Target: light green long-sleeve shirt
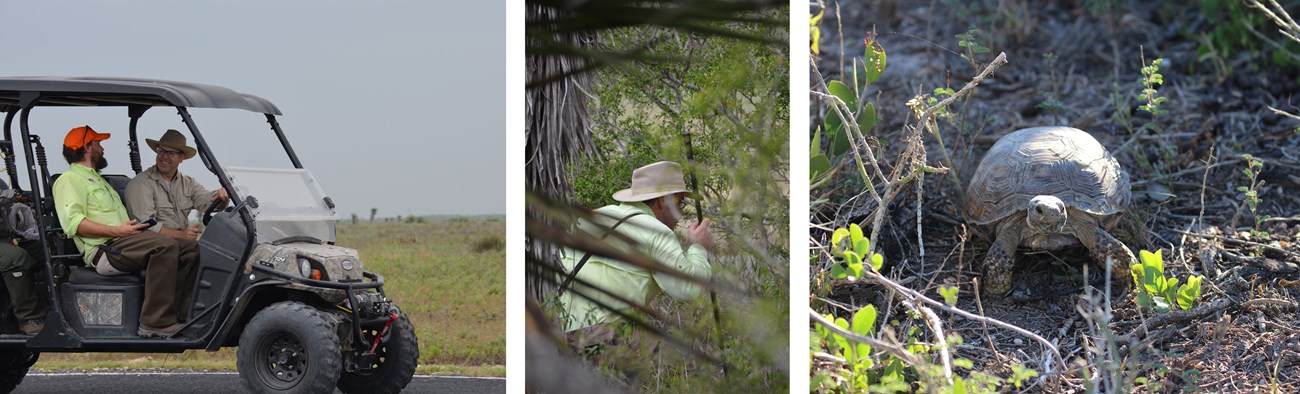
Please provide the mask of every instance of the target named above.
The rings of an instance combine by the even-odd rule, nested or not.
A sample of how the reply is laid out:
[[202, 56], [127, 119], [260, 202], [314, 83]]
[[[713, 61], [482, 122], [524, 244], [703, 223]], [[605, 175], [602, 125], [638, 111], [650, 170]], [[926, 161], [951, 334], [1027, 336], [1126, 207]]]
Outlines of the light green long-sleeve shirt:
[[[692, 276], [707, 280], [712, 276], [706, 249], [695, 243], [684, 249], [672, 230], [657, 220], [647, 204], [640, 202], [629, 202], [618, 205], [607, 206], [596, 210], [593, 215], [595, 223], [579, 219], [578, 229], [598, 238], [619, 220], [635, 212], [644, 212], [618, 226], [614, 231], [636, 242], [631, 245], [612, 235], [604, 239], [622, 250], [636, 249], [665, 265]], [[593, 255], [578, 273], [577, 279], [569, 285], [572, 289], [594, 297], [602, 303], [626, 310], [632, 310], [628, 305], [604, 294], [578, 284], [578, 280], [593, 284], [633, 301], [646, 305], [661, 291], [678, 300], [690, 300], [699, 296], [703, 290], [701, 286], [661, 273], [653, 273], [637, 266], [620, 261]], [[567, 315], [566, 332], [597, 324], [615, 321], [619, 318], [611, 312], [568, 290], [560, 298]], [[566, 247], [562, 260], [565, 271], [570, 273], [585, 253]]]
[[115, 189], [96, 171], [77, 163], [73, 163], [68, 170], [56, 180], [52, 186], [52, 192], [55, 202], [55, 208], [60, 220], [60, 224], [66, 234], [73, 239], [87, 265], [93, 267], [93, 259], [96, 248], [110, 240], [109, 238], [79, 236], [77, 232], [82, 220], [88, 220], [106, 226], [118, 226], [128, 220], [127, 211]]

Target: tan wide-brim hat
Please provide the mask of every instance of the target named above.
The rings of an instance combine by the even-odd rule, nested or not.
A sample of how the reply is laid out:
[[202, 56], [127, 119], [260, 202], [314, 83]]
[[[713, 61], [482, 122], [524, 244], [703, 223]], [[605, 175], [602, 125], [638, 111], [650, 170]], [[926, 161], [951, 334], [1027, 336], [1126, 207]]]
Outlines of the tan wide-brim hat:
[[196, 153], [196, 149], [188, 146], [186, 137], [178, 131], [174, 129], [168, 129], [159, 140], [146, 139], [146, 142], [151, 149], [156, 152], [160, 145], [176, 149], [182, 151], [184, 155], [184, 159], [192, 158]]
[[681, 165], [674, 162], [663, 161], [644, 166], [633, 171], [631, 187], [615, 192], [612, 196], [614, 200], [624, 202], [634, 202], [645, 201], [672, 194], [681, 193], [686, 193], [688, 198], [695, 195], [689, 192], [685, 184]]

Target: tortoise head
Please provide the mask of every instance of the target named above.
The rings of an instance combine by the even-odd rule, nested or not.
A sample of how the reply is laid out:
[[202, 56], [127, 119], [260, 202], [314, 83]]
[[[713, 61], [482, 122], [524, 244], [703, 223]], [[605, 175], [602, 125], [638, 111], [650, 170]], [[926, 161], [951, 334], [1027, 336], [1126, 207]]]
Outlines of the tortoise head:
[[1059, 233], [1063, 231], [1067, 220], [1067, 212], [1066, 207], [1063, 201], [1055, 196], [1047, 195], [1038, 195], [1030, 200], [1028, 207], [1027, 223], [1030, 229], [1040, 233]]

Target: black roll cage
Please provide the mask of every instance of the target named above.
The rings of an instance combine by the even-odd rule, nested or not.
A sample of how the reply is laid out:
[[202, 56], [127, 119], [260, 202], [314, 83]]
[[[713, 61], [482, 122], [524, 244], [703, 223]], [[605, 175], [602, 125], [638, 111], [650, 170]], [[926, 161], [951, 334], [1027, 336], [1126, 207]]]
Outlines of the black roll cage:
[[[0, 77], [0, 112], [5, 112], [1, 149], [6, 154], [5, 162], [11, 187], [17, 189], [19, 185], [13, 141], [21, 141], [34, 212], [40, 227], [40, 242], [49, 250], [48, 232], [59, 227], [59, 223], [48, 223], [52, 196], [48, 167], [40, 138], [31, 132], [28, 121], [32, 109], [38, 107], [126, 107], [129, 116], [128, 145], [132, 169], [137, 175], [142, 171], [136, 125], [140, 117], [151, 108], [167, 106], [175, 108], [193, 139], [202, 162], [228, 192], [234, 208], [245, 205], [189, 113], [189, 108], [230, 108], [262, 113], [296, 169], [304, 168], [276, 119], [280, 110], [267, 100], [218, 86], [172, 81], [124, 78], [78, 77]], [[84, 339], [55, 334], [48, 330], [30, 340], [27, 347], [69, 351], [83, 350], [134, 351], [178, 351], [202, 347], [218, 347], [232, 326], [218, 319], [212, 331], [200, 338], [187, 341], [144, 341], [132, 339]], [[348, 299], [355, 303], [352, 289], [379, 288], [382, 293], [383, 277], [372, 274], [366, 276], [372, 282], [343, 284], [280, 276], [282, 280], [329, 288], [348, 289]], [[252, 245], [256, 235], [251, 226], [253, 220], [248, 210], [238, 209], [239, 217], [248, 229], [248, 244]], [[60, 314], [60, 294], [52, 291], [50, 315]], [[68, 256], [45, 253], [44, 263], [49, 267], [55, 264], [54, 259]], [[55, 283], [54, 270], [46, 269], [46, 283]], [[46, 321], [62, 325], [63, 316], [52, 316]], [[14, 139], [14, 119], [18, 120], [20, 140]], [[252, 251], [250, 247], [240, 259], [245, 262]], [[63, 143], [55, 142], [55, 150], [61, 152]], [[354, 327], [355, 335], [359, 338], [359, 328]], [[37, 166], [41, 168], [42, 174], [37, 175]], [[326, 203], [332, 207], [333, 203], [327, 198]], [[228, 291], [238, 291], [238, 285]], [[237, 303], [226, 308], [239, 307]]]

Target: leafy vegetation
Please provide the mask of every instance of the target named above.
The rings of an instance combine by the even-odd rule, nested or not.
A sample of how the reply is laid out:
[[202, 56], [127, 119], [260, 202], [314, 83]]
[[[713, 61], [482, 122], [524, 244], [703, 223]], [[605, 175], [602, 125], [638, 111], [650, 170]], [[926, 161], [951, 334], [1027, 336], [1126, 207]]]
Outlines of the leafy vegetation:
[[1251, 231], [1252, 235], [1259, 237], [1267, 236], [1267, 232], [1261, 231], [1261, 225], [1263, 221], [1268, 219], [1268, 215], [1259, 215], [1257, 211], [1260, 202], [1259, 189], [1263, 182], [1259, 177], [1263, 167], [1263, 163], [1249, 154], [1245, 154], [1241, 157], [1248, 163], [1246, 167], [1242, 169], [1243, 174], [1248, 178], [1248, 185], [1240, 186], [1236, 190], [1242, 193], [1243, 201], [1248, 208], [1254, 221], [1254, 225]]
[[[613, 52], [636, 51], [637, 57], [610, 64], [589, 75], [594, 78], [587, 104], [593, 150], [565, 171], [577, 206], [588, 209], [615, 203], [609, 196], [628, 185], [633, 169], [662, 160], [680, 162], [698, 181], [701, 205], [687, 204], [681, 224], [695, 220], [698, 213], [712, 222], [718, 242], [712, 261], [715, 282], [741, 284], [740, 294], [716, 292], [720, 323], [715, 323], [713, 304], [708, 294], [686, 303], [665, 296], [645, 306], [669, 318], [660, 320], [639, 312], [632, 315], [709, 355], [716, 355], [730, 367], [725, 369], [663, 341], [657, 353], [622, 354], [624, 349], [613, 349], [587, 360], [605, 380], [643, 392], [783, 391], [787, 385], [788, 299], [789, 66], [786, 26], [749, 22], [788, 17], [788, 9], [781, 7], [745, 14], [734, 21], [711, 21], [695, 28], [724, 33], [715, 35], [684, 32], [668, 26], [615, 27], [598, 33], [599, 49]], [[623, 329], [617, 337], [659, 340], [639, 327]], [[560, 321], [555, 304], [544, 300], [538, 308], [552, 321]]]
[[[820, 14], [820, 52], [814, 52], [810, 166], [828, 170], [812, 184], [810, 234], [812, 391], [839, 393], [892, 391], [1161, 392], [1223, 390], [1223, 382], [1233, 382], [1236, 391], [1293, 392], [1300, 387], [1287, 356], [1273, 356], [1270, 350], [1293, 341], [1297, 293], [1294, 267], [1277, 265], [1297, 254], [1295, 234], [1294, 153], [1296, 67], [1286, 60], [1300, 30], [1282, 13], [1299, 5], [1295, 0], [1197, 1], [1184, 4], [1122, 0], [1043, 2], [1028, 0], [941, 1], [897, 7], [894, 2], [846, 1], [813, 4], [811, 14]], [[982, 293], [979, 263], [987, 249], [982, 227], [963, 220], [966, 178], [925, 179], [924, 174], [967, 172], [996, 139], [1018, 128], [1060, 124], [1086, 130], [1107, 147], [1127, 172], [1134, 192], [1132, 201], [1110, 233], [1143, 257], [1119, 264], [1119, 277], [1093, 272], [1096, 262], [1080, 249], [1018, 255], [1014, 273], [1017, 299]], [[851, 151], [835, 156], [826, 122], [835, 112], [831, 81], [842, 81], [852, 92], [861, 64], [863, 36], [889, 50], [890, 72], [856, 93], [857, 106], [872, 102], [877, 120], [871, 131], [853, 135]], [[984, 68], [1002, 50], [1009, 62], [973, 93], [959, 83]], [[1274, 25], [1237, 22], [1254, 12], [1271, 12]], [[860, 224], [867, 252], [855, 249], [850, 224]], [[1038, 372], [1020, 386], [1009, 383], [1018, 369]], [[869, 306], [877, 318], [871, 326], [854, 322]], [[1002, 384], [971, 388], [957, 380], [982, 382], [997, 376]], [[851, 348], [867, 344], [869, 366]], [[883, 254], [879, 271], [862, 255]], [[905, 367], [893, 376], [885, 368], [896, 359]], [[1207, 37], [1217, 53], [1196, 52]], [[1233, 41], [1209, 37], [1216, 34], [1239, 36]], [[929, 349], [911, 349], [912, 337]]]
[[1202, 276], [1190, 276], [1184, 284], [1179, 285], [1179, 279], [1165, 276], [1163, 262], [1162, 251], [1158, 250], [1154, 253], [1142, 249], [1138, 264], [1131, 265], [1131, 272], [1135, 283], [1134, 298], [1136, 304], [1141, 307], [1154, 310], [1158, 312], [1167, 312], [1173, 310], [1185, 310], [1193, 307], [1196, 300], [1200, 297]]
[[1160, 108], [1160, 105], [1167, 101], [1167, 97], [1162, 97], [1158, 95], [1157, 87], [1164, 84], [1164, 80], [1160, 70], [1163, 59], [1157, 58], [1152, 61], [1149, 66], [1142, 67], [1140, 71], [1142, 75], [1140, 82], [1143, 87], [1142, 92], [1138, 95], [1138, 99], [1144, 103], [1138, 109], [1147, 112], [1151, 115], [1151, 122], [1142, 125], [1142, 128], [1158, 132], [1162, 131], [1156, 122], [1159, 116], [1165, 115], [1169, 112]]
[[[972, 360], [959, 358], [952, 361], [952, 365], [970, 371], [968, 376], [950, 376], [944, 367], [930, 360], [943, 357], [939, 348], [951, 348], [962, 344], [962, 338], [955, 334], [948, 336], [942, 344], [928, 342], [921, 328], [925, 323], [918, 313], [908, 313], [903, 318], [889, 321], [883, 330], [876, 329], [879, 313], [875, 305], [868, 304], [852, 312], [850, 320], [830, 314], [821, 315], [821, 324], [815, 324], [811, 335], [810, 352], [814, 366], [810, 390], [816, 392], [887, 392], [995, 393], [1012, 388], [1021, 389], [1026, 381], [1038, 376], [1038, 372], [1018, 364], [1011, 365], [1011, 374], [1005, 378], [974, 370]], [[860, 227], [855, 224], [849, 227], [836, 229], [832, 236], [832, 254], [841, 261], [832, 266], [831, 277], [837, 279], [858, 280], [863, 269], [863, 257], [869, 253], [869, 240], [863, 237]], [[939, 291], [949, 306], [956, 305], [958, 292], [957, 287], [941, 287]], [[869, 267], [874, 272], [879, 271], [884, 259], [880, 254], [871, 254]], [[901, 346], [893, 346], [889, 342], [895, 332], [906, 332], [905, 343]], [[873, 351], [872, 341], [890, 349]]]
[[[870, 253], [870, 240], [864, 237], [861, 228], [856, 224], [851, 224], [848, 229], [841, 228], [836, 230], [832, 236], [833, 254], [842, 261], [831, 266], [831, 277], [835, 279], [844, 279], [855, 280], [861, 277], [864, 267], [864, 261], [869, 263], [872, 270], [878, 272], [883, 264], [883, 256], [877, 253]], [[848, 241], [846, 245], [843, 241]]]
[[[1219, 80], [1223, 80], [1235, 73], [1240, 64], [1249, 66], [1248, 72], [1257, 71], [1260, 67], [1270, 64], [1283, 67], [1292, 67], [1300, 65], [1300, 43], [1289, 41], [1273, 42], [1259, 32], [1266, 31], [1270, 24], [1264, 14], [1251, 9], [1246, 1], [1224, 0], [1201, 0], [1196, 3], [1199, 13], [1215, 23], [1209, 24], [1208, 31], [1200, 32], [1197, 36], [1199, 44], [1197, 48], [1198, 60], [1210, 64]], [[1246, 58], [1247, 62], [1236, 62], [1233, 58]]]

